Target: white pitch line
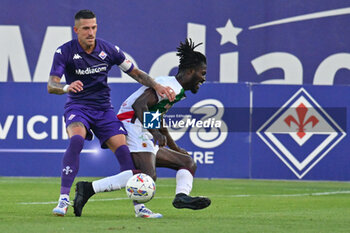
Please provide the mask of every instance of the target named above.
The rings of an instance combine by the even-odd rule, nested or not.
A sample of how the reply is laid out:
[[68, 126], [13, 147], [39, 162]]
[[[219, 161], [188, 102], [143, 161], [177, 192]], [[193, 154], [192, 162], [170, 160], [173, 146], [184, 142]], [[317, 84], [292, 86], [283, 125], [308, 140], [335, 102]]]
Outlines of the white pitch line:
[[265, 27], [276, 25], [289, 23], [293, 22], [309, 20], [313, 19], [320, 18], [335, 16], [347, 14], [350, 14], [350, 7], [347, 8], [344, 8], [332, 10], [325, 11], [296, 16], [282, 19], [268, 22], [256, 25], [250, 26], [249, 29], [250, 30]]
[[[67, 150], [65, 149], [0, 149], [0, 153], [63, 153]], [[80, 152], [83, 153], [97, 153], [97, 150], [93, 149], [84, 149]]]
[[[57, 201], [52, 201], [48, 202], [21, 202], [16, 204], [27, 205], [38, 205], [53, 204], [57, 204]], [[125, 200], [130, 199], [128, 198], [107, 198], [105, 199], [90, 199], [89, 202], [93, 202], [106, 201]]]
[[221, 197], [293, 197], [310, 196], [324, 196], [329, 195], [346, 194], [350, 194], [350, 190], [348, 191], [340, 191], [328, 192], [310, 193], [289, 194], [278, 194], [264, 195], [266, 194], [258, 195], [232, 195], [224, 196], [224, 195]]
[[[126, 197], [124, 198], [113, 198], [97, 199], [89, 199], [89, 202], [96, 202], [113, 201], [126, 200], [130, 200], [130, 199]], [[37, 205], [44, 204], [42, 205], [49, 204], [57, 204], [57, 201], [53, 201], [49, 202], [21, 202], [16, 204], [27, 205]], [[172, 198], [174, 197], [157, 197], [153, 199], [157, 199]]]
[[[238, 197], [236, 198], [245, 197], [291, 197], [312, 196], [324, 196], [329, 195], [346, 194], [350, 194], [350, 190], [348, 191], [339, 191], [327, 192], [309, 193], [289, 194], [275, 194], [267, 195], [269, 194], [255, 195], [248, 194], [228, 195], [221, 195], [209, 196], [212, 198], [222, 198], [220, 197], [225, 198], [231, 197], [232, 198]], [[96, 202], [113, 201], [124, 200], [128, 200], [130, 199], [126, 197], [124, 198], [115, 198], [95, 199], [90, 199], [89, 202]], [[55, 204], [58, 202], [56, 201], [53, 201], [49, 202], [21, 202], [16, 204], [27, 205], [38, 205], [43, 204], [41, 205], [50, 204]], [[172, 199], [173, 197], [168, 196], [170, 197], [155, 197], [155, 199]]]

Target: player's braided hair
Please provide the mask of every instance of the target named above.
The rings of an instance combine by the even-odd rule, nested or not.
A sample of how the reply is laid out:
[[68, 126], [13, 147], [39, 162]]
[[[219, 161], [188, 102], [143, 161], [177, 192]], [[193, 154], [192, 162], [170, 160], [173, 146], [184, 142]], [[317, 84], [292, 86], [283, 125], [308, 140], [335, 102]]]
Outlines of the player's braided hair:
[[189, 68], [194, 68], [203, 63], [207, 64], [206, 63], [206, 57], [201, 53], [197, 51], [194, 51], [194, 49], [204, 43], [200, 43], [196, 45], [192, 41], [191, 39], [186, 39], [185, 42], [186, 43], [180, 42], [180, 46], [177, 49], [178, 53], [176, 55], [180, 57], [180, 61], [179, 70], [181, 70]]

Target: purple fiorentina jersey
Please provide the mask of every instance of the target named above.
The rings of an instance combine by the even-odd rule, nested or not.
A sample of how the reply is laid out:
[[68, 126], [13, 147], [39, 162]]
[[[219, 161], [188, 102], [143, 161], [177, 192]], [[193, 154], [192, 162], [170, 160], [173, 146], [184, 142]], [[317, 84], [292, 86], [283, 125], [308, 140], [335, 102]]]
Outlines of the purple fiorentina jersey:
[[131, 71], [134, 66], [130, 61], [126, 59], [124, 53], [116, 46], [108, 42], [101, 39], [96, 39], [96, 44], [95, 48], [91, 54], [87, 54], [80, 45], [77, 39], [74, 39], [64, 44], [56, 50], [50, 74], [52, 76], [57, 76], [61, 78], [64, 73], [67, 82], [65, 83], [69, 84], [77, 80], [83, 81], [83, 91], [76, 93], [69, 92], [65, 108], [67, 108], [73, 105], [82, 105], [89, 108], [98, 109], [107, 109], [112, 108], [110, 97], [110, 89], [107, 83], [107, 78], [109, 70], [111, 69], [113, 65], [117, 65], [126, 73]]

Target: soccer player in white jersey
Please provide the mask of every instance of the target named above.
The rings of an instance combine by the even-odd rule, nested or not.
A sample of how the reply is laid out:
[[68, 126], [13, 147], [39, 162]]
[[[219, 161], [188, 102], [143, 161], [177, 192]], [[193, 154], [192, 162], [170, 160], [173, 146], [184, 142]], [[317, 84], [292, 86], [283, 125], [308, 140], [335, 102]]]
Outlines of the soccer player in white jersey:
[[[166, 98], [160, 96], [152, 89], [145, 87], [141, 87], [128, 98], [122, 105], [117, 116], [123, 122], [124, 126], [128, 133], [127, 138], [127, 142], [136, 168], [149, 175], [156, 181], [156, 172], [155, 167], [165, 167], [177, 170], [176, 177], [176, 195], [173, 201], [173, 206], [177, 208], [187, 208], [196, 210], [205, 208], [209, 206], [211, 202], [209, 198], [203, 197], [193, 197], [189, 196], [192, 188], [193, 179], [196, 169], [196, 165], [193, 159], [188, 155], [187, 151], [179, 147], [172, 138], [165, 126], [160, 129], [149, 129], [147, 130], [143, 128], [143, 113], [150, 111], [157, 111], [163, 115], [172, 105], [185, 97], [185, 91], [190, 89], [192, 93], [197, 93], [200, 86], [206, 79], [206, 57], [200, 52], [194, 51], [195, 45], [191, 40], [186, 40], [185, 43], [180, 43], [177, 54], [180, 58], [180, 63], [177, 75], [168, 77], [159, 77], [155, 80], [162, 85], [171, 87], [175, 92], [176, 96], [174, 101], [170, 101]], [[77, 182], [76, 196], [74, 205], [75, 211], [81, 213], [85, 204], [92, 195], [99, 192], [112, 191], [124, 188], [127, 180], [134, 173], [130, 172], [127, 176], [121, 177], [120, 174], [92, 182]], [[147, 209], [144, 204], [137, 204], [135, 208], [136, 217], [153, 218], [161, 218], [161, 214], [151, 212], [147, 215], [143, 214], [139, 216], [140, 210]], [[155, 146], [158, 142], [159, 148]], [[163, 147], [167, 145], [169, 148]]]

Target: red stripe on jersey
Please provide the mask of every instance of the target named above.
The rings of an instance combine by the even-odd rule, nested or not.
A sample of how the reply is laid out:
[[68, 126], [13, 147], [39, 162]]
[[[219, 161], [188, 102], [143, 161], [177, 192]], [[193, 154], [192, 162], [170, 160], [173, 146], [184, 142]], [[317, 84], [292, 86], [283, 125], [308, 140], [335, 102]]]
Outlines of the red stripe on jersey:
[[129, 112], [120, 113], [122, 114], [117, 114], [118, 119], [121, 121], [128, 119], [129, 119], [133, 118], [134, 114], [134, 111], [127, 111]]

